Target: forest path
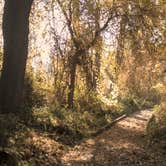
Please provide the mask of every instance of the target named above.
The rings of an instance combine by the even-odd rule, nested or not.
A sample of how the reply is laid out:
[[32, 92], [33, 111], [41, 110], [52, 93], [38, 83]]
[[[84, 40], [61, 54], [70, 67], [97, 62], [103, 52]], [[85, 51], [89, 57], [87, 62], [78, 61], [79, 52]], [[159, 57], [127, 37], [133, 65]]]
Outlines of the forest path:
[[156, 154], [154, 158], [151, 156], [151, 152], [148, 151], [145, 145], [145, 135], [146, 125], [148, 121], [152, 114], [152, 111], [148, 110], [141, 110], [143, 111], [136, 112], [128, 117], [118, 122], [109, 129], [93, 139], [89, 139], [76, 146], [73, 148], [71, 148], [69, 152], [62, 156], [61, 160], [64, 166], [154, 166], [152, 165], [159, 166], [166, 166], [166, 161], [160, 160], [155, 158], [161, 156]]

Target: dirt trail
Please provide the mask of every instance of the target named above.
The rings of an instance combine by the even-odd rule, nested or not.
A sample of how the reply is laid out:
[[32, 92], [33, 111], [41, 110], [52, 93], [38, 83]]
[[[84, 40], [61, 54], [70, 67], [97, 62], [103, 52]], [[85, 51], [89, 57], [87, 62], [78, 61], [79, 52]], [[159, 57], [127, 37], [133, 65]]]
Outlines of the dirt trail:
[[113, 127], [106, 131], [102, 134], [93, 139], [89, 139], [78, 145], [73, 148], [61, 158], [64, 166], [155, 166], [166, 166], [166, 161], [160, 159], [156, 151], [156, 156], [152, 157], [151, 152], [146, 149], [145, 144], [145, 130], [148, 119], [152, 116], [152, 112], [148, 110], [142, 110], [144, 111], [137, 112], [117, 123]]

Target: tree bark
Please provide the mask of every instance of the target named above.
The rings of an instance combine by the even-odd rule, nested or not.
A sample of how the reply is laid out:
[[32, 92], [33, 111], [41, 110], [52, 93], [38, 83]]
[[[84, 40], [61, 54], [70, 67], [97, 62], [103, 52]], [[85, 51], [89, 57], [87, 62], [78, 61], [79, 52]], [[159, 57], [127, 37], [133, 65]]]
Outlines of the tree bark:
[[31, 7], [33, 0], [6, 0], [5, 2], [3, 18], [3, 28], [4, 48], [4, 52], [3, 63], [1, 79], [0, 86], [0, 112], [4, 113], [11, 112], [15, 112], [20, 105], [22, 101], [22, 96], [23, 88], [26, 63], [28, 51], [28, 45], [29, 23], [29, 16]]
[[73, 108], [73, 102], [74, 96], [75, 84], [76, 72], [77, 64], [77, 60], [78, 56], [77, 53], [72, 57], [71, 61], [70, 74], [69, 92], [68, 95], [68, 108]]

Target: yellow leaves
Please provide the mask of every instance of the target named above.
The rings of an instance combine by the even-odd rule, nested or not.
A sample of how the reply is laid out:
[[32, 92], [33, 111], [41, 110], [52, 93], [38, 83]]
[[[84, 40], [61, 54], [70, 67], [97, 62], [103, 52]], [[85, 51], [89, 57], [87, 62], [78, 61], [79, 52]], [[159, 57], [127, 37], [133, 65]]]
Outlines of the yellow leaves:
[[85, 141], [87, 142], [86, 143], [89, 145], [95, 145], [95, 141], [93, 139], [89, 139]]
[[143, 36], [143, 34], [141, 30], [138, 30], [138, 34], [139, 38], [142, 38]]
[[163, 83], [159, 82], [161, 83], [157, 83], [155, 86], [151, 87], [157, 91], [157, 92], [161, 97], [164, 96], [166, 97], [166, 87]]
[[104, 6], [111, 7], [113, 3], [113, 0], [100, 0], [101, 7], [102, 6]]
[[87, 118], [87, 122], [88, 121], [91, 123], [93, 123], [94, 119], [92, 115], [87, 111], [86, 110], [83, 114], [83, 116], [86, 120]]

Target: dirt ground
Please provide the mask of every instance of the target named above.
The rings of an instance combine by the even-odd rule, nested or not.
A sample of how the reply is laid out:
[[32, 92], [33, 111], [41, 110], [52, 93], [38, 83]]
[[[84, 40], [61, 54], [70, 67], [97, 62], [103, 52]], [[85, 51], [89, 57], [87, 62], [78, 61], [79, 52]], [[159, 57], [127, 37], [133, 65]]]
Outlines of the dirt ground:
[[108, 130], [104, 132], [95, 138], [86, 140], [79, 145], [77, 145], [64, 154], [61, 159], [62, 165], [67, 166], [166, 166], [166, 142], [162, 143], [163, 147], [158, 147], [158, 145], [161, 145], [159, 141], [157, 144], [152, 144], [148, 147], [146, 136], [146, 125], [148, 121], [152, 114], [151, 110], [143, 110], [138, 112], [137, 112], [126, 118], [120, 121], [113, 126]]

